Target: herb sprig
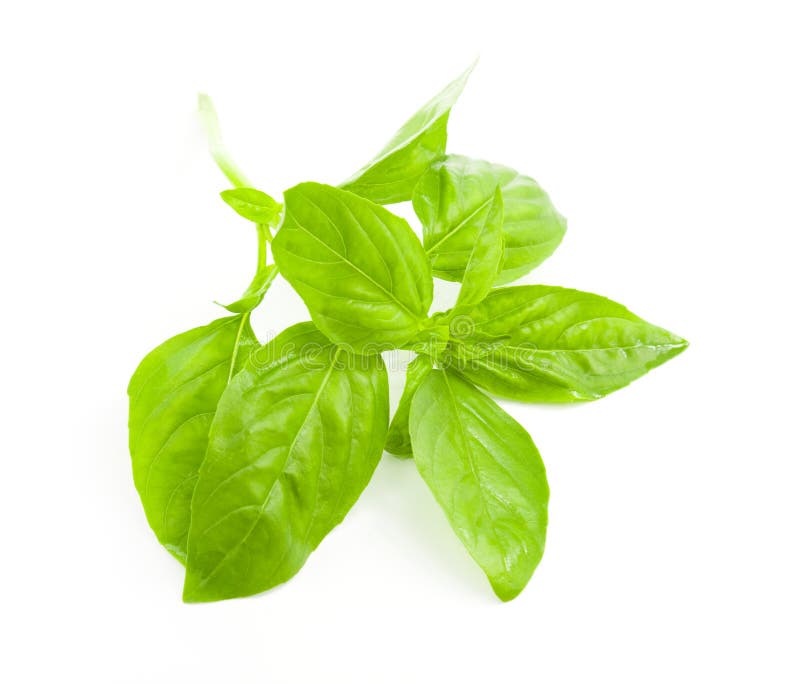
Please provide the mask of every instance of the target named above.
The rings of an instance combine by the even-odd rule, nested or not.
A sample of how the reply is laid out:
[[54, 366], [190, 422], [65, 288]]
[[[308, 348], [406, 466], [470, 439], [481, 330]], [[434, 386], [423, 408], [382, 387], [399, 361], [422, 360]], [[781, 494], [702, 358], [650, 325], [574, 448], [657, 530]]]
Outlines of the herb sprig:
[[[203, 602], [257, 594], [291, 578], [332, 528], [341, 522], [368, 483], [384, 450], [413, 461], [459, 537], [502, 601], [513, 599], [525, 587], [544, 553], [549, 492], [544, 466], [532, 438], [490, 395], [528, 402], [577, 402], [597, 399], [626, 385], [686, 349], [687, 341], [634, 315], [623, 306], [595, 294], [545, 285], [506, 286], [549, 258], [563, 238], [567, 224], [536, 181], [505, 166], [446, 153], [448, 119], [472, 69], [468, 69], [408, 120], [371, 162], [338, 187], [306, 181], [284, 192], [283, 204], [252, 186], [225, 151], [212, 101], [202, 94], [198, 103], [213, 158], [234, 188], [222, 192], [222, 199], [257, 228], [257, 272], [239, 300], [225, 306], [230, 315], [166, 340], [143, 359], [130, 381], [129, 437], [134, 479], [149, 522], [160, 542], [186, 566], [184, 601]], [[262, 347], [250, 325], [250, 316], [280, 274], [304, 300], [312, 321], [292, 326]], [[401, 400], [390, 425], [387, 371], [380, 353], [395, 349], [415, 351]], [[453, 309], [430, 314], [434, 276], [462, 283]], [[407, 222], [382, 205], [410, 201], [423, 229], [421, 242]]]

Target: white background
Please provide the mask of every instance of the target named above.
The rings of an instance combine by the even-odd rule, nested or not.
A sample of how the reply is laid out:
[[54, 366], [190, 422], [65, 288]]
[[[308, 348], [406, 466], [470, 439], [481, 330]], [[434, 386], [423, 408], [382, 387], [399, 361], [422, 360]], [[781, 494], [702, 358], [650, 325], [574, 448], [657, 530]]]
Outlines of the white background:
[[[8, 2], [0, 12], [2, 296], [2, 582], [0, 679], [7, 682], [645, 682], [798, 682], [800, 678], [798, 368], [797, 272], [800, 170], [797, 9], [792, 2], [398, 2], [254, 3], [84, 2]], [[686, 354], [599, 403], [563, 408], [505, 405], [531, 432], [546, 462], [553, 496], [546, 556], [525, 592], [509, 605], [497, 602], [409, 462], [385, 457], [362, 499], [289, 584], [256, 598], [205, 605], [181, 604], [182, 568], [154, 541], [132, 483], [126, 440], [126, 384], [139, 359], [162, 339], [221, 315], [211, 300], [234, 298], [248, 282], [256, 255], [253, 230], [217, 198], [227, 183], [208, 159], [194, 112], [196, 91], [210, 92], [217, 104], [230, 150], [254, 182], [273, 195], [303, 179], [339, 183], [378, 150], [401, 122], [480, 54], [482, 59], [451, 118], [449, 150], [511, 165], [538, 179], [570, 224], [561, 249], [525, 281], [567, 285], [606, 294], [692, 342]], [[307, 316], [301, 303], [282, 282], [272, 289], [254, 323], [263, 337]]]

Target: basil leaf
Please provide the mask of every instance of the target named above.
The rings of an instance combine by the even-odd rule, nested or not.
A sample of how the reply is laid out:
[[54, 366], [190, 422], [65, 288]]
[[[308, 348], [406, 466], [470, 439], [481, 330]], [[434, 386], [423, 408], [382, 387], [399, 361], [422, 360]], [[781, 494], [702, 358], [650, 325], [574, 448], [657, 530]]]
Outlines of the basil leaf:
[[636, 316], [622, 305], [595, 294], [557, 287], [538, 285], [494, 289], [486, 299], [469, 313], [470, 328], [464, 336], [453, 340], [454, 345], [472, 346], [481, 338], [502, 338], [489, 352], [465, 363], [451, 364], [459, 373], [481, 387], [497, 395], [519, 400], [538, 402], [565, 402], [597, 399], [628, 384], [683, 351], [689, 345], [685, 340]]
[[209, 428], [219, 400], [231, 375], [237, 371], [258, 343], [245, 315], [219, 319], [206, 326], [193, 329], [167, 340], [144, 358], [130, 380], [129, 441], [134, 480], [149, 523], [160, 542], [183, 563], [186, 556], [186, 540], [190, 519], [190, 502], [199, 467], [205, 455]]
[[407, 368], [405, 386], [399, 403], [389, 427], [385, 446], [385, 450], [396, 456], [408, 458], [412, 456], [412, 451], [408, 425], [411, 402], [416, 391], [433, 368], [432, 359], [426, 355], [419, 355], [413, 359]]
[[222, 191], [220, 194], [223, 200], [241, 216], [256, 223], [271, 225], [276, 223], [281, 211], [281, 205], [264, 192], [253, 188], [236, 188]]
[[422, 327], [432, 300], [432, 280], [429, 263], [419, 242], [407, 222], [380, 206], [346, 191], [315, 183], [303, 183], [285, 192], [285, 219], [273, 242], [274, 258], [282, 274], [304, 300], [317, 327], [333, 341], [355, 352], [373, 353], [400, 346], [414, 336]]
[[[456, 304], [457, 311], [466, 306], [475, 305], [484, 299], [491, 289], [498, 275], [503, 259], [504, 250], [503, 221], [503, 201], [499, 186], [490, 201], [480, 213], [482, 224], [479, 229], [465, 268], [462, 284]], [[441, 267], [447, 260], [446, 247], [436, 255]], [[460, 263], [462, 255], [458, 254], [456, 258]]]
[[467, 382], [446, 372], [434, 370], [426, 378], [411, 401], [410, 432], [415, 463], [461, 541], [487, 576], [496, 595], [503, 601], [511, 600], [522, 591], [542, 557], [545, 542], [549, 493], [544, 466], [536, 447], [525, 429], [488, 397]]
[[191, 602], [211, 601], [259, 593], [291, 578], [331, 529], [341, 521], [366, 486], [382, 454], [388, 422], [388, 385], [386, 371], [380, 356], [358, 357], [335, 348], [310, 322], [291, 327], [254, 354], [244, 370], [235, 377], [221, 398], [210, 432], [208, 452], [201, 468], [193, 499], [184, 600]]
[[501, 190], [503, 205], [504, 260], [495, 284], [507, 283], [526, 274], [552, 254], [560, 243], [566, 231], [566, 221], [555, 209], [546, 194], [534, 180], [507, 167], [461, 156], [451, 155], [432, 164], [416, 186], [412, 200], [415, 211], [423, 225], [424, 246], [432, 261], [434, 275], [443, 279], [458, 281], [463, 279], [472, 251], [483, 224], [482, 217], [498, 186]]
[[389, 204], [409, 200], [416, 183], [432, 162], [444, 154], [447, 140], [447, 125], [451, 109], [460, 95], [473, 68], [473, 64], [410, 118], [396, 133], [376, 157], [339, 187], [381, 204]]
[[260, 304], [269, 288], [279, 273], [277, 265], [272, 264], [259, 269], [248, 287], [239, 299], [227, 305], [221, 305], [227, 310], [233, 313], [246, 313], [252, 311]]

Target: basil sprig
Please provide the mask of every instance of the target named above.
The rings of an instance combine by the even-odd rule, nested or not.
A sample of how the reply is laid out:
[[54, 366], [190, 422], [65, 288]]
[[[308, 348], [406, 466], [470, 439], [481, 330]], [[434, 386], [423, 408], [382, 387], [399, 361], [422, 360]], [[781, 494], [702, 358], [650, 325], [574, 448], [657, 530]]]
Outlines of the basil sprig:
[[[222, 192], [222, 199], [256, 227], [257, 269], [240, 299], [224, 307], [232, 314], [166, 340], [143, 359], [130, 381], [130, 447], [134, 478], [148, 521], [160, 542], [186, 567], [184, 601], [203, 602], [257, 594], [292, 578], [330, 531], [342, 521], [368, 483], [384, 450], [413, 461], [461, 541], [486, 575], [496, 595], [506, 602], [521, 593], [543, 555], [547, 527], [549, 491], [544, 466], [532, 438], [490, 395], [528, 402], [557, 403], [594, 400], [621, 388], [686, 349], [687, 341], [636, 316], [622, 305], [592, 293], [545, 285], [506, 286], [548, 258], [562, 240], [567, 224], [536, 181], [505, 166], [445, 153], [449, 114], [467, 80], [471, 67], [416, 113], [370, 163], [338, 187], [306, 181], [285, 191], [282, 204], [250, 184], [225, 150], [211, 99], [201, 95], [200, 110], [214, 159], [233, 187]], [[262, 347], [250, 325], [250, 317], [280, 274], [303, 299], [312, 321], [293, 326]], [[390, 424], [387, 371], [380, 353], [392, 349], [414, 350], [402, 396]], [[462, 283], [454, 308], [432, 312], [433, 276]], [[422, 227], [422, 242], [405, 220], [381, 205], [410, 200]]]

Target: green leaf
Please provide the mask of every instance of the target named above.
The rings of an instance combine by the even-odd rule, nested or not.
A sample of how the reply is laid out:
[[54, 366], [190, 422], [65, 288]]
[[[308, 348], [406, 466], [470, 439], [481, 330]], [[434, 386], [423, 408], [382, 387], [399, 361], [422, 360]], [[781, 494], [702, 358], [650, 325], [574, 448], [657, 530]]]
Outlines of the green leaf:
[[218, 167], [234, 187], [247, 187], [252, 185], [233, 161], [223, 143], [220, 126], [216, 110], [210, 96], [203, 94], [198, 94], [198, 112], [201, 124], [206, 134], [209, 151]]
[[235, 377], [221, 399], [211, 430], [208, 451], [200, 471], [193, 499], [184, 600], [191, 602], [210, 601], [255, 594], [275, 586], [291, 578], [331, 529], [342, 520], [369, 481], [381, 456], [388, 423], [388, 382], [381, 356], [358, 357], [335, 348], [310, 322], [291, 327], [254, 354], [244, 370]]
[[399, 346], [411, 339], [422, 327], [432, 300], [432, 280], [429, 263], [419, 241], [407, 223], [384, 208], [349, 192], [317, 183], [303, 183], [285, 192], [285, 219], [273, 242], [274, 256], [282, 274], [304, 300], [317, 327], [333, 341], [355, 352], [374, 353]]
[[[463, 307], [474, 305], [483, 300], [491, 289], [498, 276], [503, 259], [504, 249], [503, 220], [503, 200], [499, 186], [490, 201], [479, 214], [482, 224], [479, 229], [465, 268], [463, 280], [455, 308], [460, 311]], [[440, 252], [437, 258], [446, 262], [446, 252]], [[461, 260], [461, 254], [456, 258]]]
[[549, 492], [543, 463], [533, 442], [525, 429], [488, 397], [467, 382], [446, 372], [433, 370], [426, 378], [412, 400], [410, 416], [410, 432], [415, 463], [461, 541], [487, 576], [496, 595], [503, 601], [511, 600], [522, 591], [542, 557], [545, 541]]
[[469, 333], [452, 341], [453, 345], [470, 347], [482, 338], [497, 338], [501, 340], [486, 353], [467, 362], [451, 363], [452, 368], [479, 386], [497, 395], [531, 402], [565, 402], [597, 399], [628, 384], [683, 351], [689, 343], [672, 333], [646, 322], [621, 305], [598, 295], [565, 288], [538, 285], [494, 289], [483, 302], [469, 312]]
[[259, 269], [248, 287], [239, 299], [227, 305], [221, 305], [227, 310], [233, 313], [246, 313], [252, 311], [260, 304], [269, 288], [279, 273], [278, 267], [273, 264]]
[[219, 319], [206, 326], [193, 329], [168, 340], [147, 355], [132, 376], [128, 390], [130, 400], [129, 423], [129, 442], [134, 478], [148, 521], [160, 542], [183, 563], [186, 556], [186, 541], [190, 518], [190, 502], [200, 464], [205, 456], [209, 428], [219, 400], [232, 373], [236, 372], [258, 343], [245, 315]]
[[414, 191], [413, 204], [416, 213], [423, 225], [425, 249], [432, 261], [434, 275], [447, 280], [462, 281], [475, 244], [482, 228], [484, 212], [492, 200], [497, 187], [501, 189], [503, 207], [504, 260], [495, 284], [507, 283], [526, 274], [552, 254], [560, 243], [566, 231], [566, 221], [555, 209], [546, 194], [534, 180], [507, 167], [461, 156], [451, 155], [442, 160], [435, 162], [420, 180]]
[[268, 225], [275, 225], [280, 215], [281, 205], [264, 192], [251, 188], [236, 188], [222, 191], [220, 194], [223, 200], [241, 216], [253, 222]]
[[408, 425], [411, 402], [416, 391], [433, 368], [433, 361], [428, 355], [419, 355], [407, 366], [405, 387], [389, 428], [386, 441], [385, 450], [396, 456], [407, 458], [412, 456], [411, 442]]
[[388, 204], [410, 200], [415, 185], [430, 164], [445, 153], [447, 138], [447, 125], [451, 109], [460, 95], [473, 68], [474, 64], [463, 73], [410, 118], [396, 133], [374, 159], [340, 186], [345, 189], [378, 203]]

